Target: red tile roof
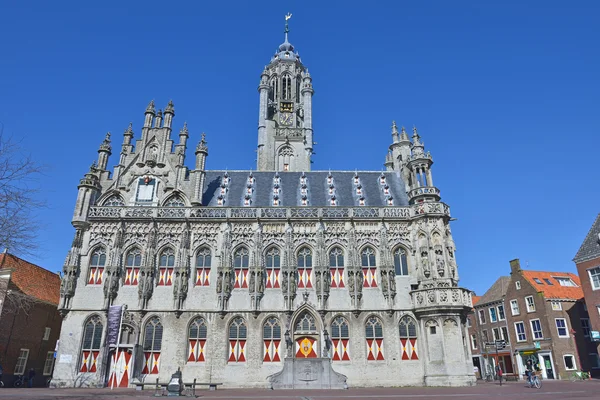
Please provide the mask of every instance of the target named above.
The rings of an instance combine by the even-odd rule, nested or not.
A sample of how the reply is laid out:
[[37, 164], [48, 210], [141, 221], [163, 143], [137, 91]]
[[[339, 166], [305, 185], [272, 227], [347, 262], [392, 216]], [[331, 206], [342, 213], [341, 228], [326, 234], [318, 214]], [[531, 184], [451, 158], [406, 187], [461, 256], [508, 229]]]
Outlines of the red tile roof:
[[28, 262], [20, 258], [8, 253], [2, 253], [0, 256], [0, 269], [12, 269], [11, 279], [11, 283], [22, 292], [43, 301], [58, 305], [60, 298], [60, 276], [34, 264]]
[[472, 300], [473, 306], [475, 306], [479, 300], [480, 300], [482, 296], [472, 296]]
[[[522, 270], [522, 276], [539, 291], [543, 292], [546, 298], [565, 299], [579, 300], [584, 297], [579, 276], [573, 273], [559, 272], [546, 272], [540, 271]], [[578, 286], [561, 286], [555, 278], [559, 277], [569, 278]], [[541, 284], [534, 281], [534, 278], [538, 278]], [[545, 280], [545, 279], [549, 280], [553, 285], [549, 285]]]

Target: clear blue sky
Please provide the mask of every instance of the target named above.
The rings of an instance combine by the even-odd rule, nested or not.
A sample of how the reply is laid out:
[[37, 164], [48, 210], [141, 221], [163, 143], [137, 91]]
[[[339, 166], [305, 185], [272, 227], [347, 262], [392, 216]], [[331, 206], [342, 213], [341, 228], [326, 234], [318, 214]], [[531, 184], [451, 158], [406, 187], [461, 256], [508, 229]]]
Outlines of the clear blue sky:
[[[532, 269], [575, 271], [572, 259], [600, 209], [596, 154], [600, 145], [600, 51], [599, 1], [430, 1], [361, 1], [303, 1], [267, 2], [63, 1], [3, 2], [0, 36], [0, 119], [7, 134], [23, 139], [30, 153], [49, 168], [42, 183], [50, 207], [39, 214], [46, 228], [42, 233], [40, 254], [34, 261], [55, 272], [61, 268], [74, 232], [70, 224], [79, 180], [88, 169], [107, 130], [112, 132], [114, 153], [109, 165], [116, 164], [123, 131], [131, 120], [138, 138], [145, 108], [152, 98], [161, 109], [172, 98], [176, 106], [175, 129], [188, 120], [192, 150], [204, 130], [209, 144], [208, 169], [247, 169], [255, 167], [259, 75], [283, 39], [284, 13], [292, 11], [290, 41], [297, 47], [314, 80], [315, 169], [381, 170], [390, 137], [391, 120], [409, 128], [416, 125], [434, 158], [433, 178], [457, 220], [453, 225], [462, 284], [482, 294], [500, 274], [509, 273], [509, 260], [519, 258]], [[186, 165], [194, 167], [191, 150]]]

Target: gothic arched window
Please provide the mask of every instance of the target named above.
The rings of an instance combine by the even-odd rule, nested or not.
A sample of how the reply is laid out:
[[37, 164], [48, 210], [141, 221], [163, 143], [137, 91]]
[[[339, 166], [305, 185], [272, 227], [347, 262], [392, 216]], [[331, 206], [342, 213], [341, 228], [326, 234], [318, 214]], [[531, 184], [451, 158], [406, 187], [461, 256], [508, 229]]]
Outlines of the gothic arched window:
[[207, 323], [203, 317], [197, 317], [190, 323], [188, 331], [188, 362], [205, 362], [205, 357], [207, 334]]
[[271, 100], [275, 101], [279, 98], [278, 87], [278, 80], [277, 76], [274, 76], [271, 80], [270, 84], [271, 88], [271, 92], [270, 94]]
[[408, 316], [404, 316], [399, 323], [399, 335], [401, 343], [401, 348], [402, 352], [401, 359], [404, 360], [418, 360], [417, 347], [417, 328], [416, 323], [413, 318]]
[[365, 247], [361, 253], [361, 262], [363, 273], [363, 287], [368, 288], [373, 287], [377, 287], [376, 259], [375, 250], [371, 247]]
[[228, 362], [246, 362], [245, 354], [245, 350], [247, 334], [247, 327], [245, 321], [240, 317], [234, 318], [229, 327], [229, 355]]
[[247, 288], [248, 286], [247, 278], [249, 265], [249, 250], [245, 247], [240, 247], [235, 251], [234, 256], [234, 267], [235, 279], [234, 288]]
[[90, 260], [89, 275], [88, 280], [88, 284], [95, 284], [97, 285], [102, 284], [103, 280], [104, 271], [106, 260], [106, 251], [104, 247], [97, 247], [92, 253]]
[[290, 100], [292, 97], [292, 93], [291, 78], [288, 74], [282, 76], [282, 99], [285, 100]]
[[316, 321], [314, 315], [307, 311], [305, 311], [298, 319], [296, 323], [295, 329], [295, 333], [317, 333]]
[[138, 284], [140, 265], [141, 267], [141, 253], [140, 249], [136, 247], [132, 249], [127, 253], [125, 263], [125, 278], [124, 285], [136, 285]]
[[344, 279], [344, 254], [341, 248], [336, 246], [329, 253], [329, 264], [331, 276], [331, 288], [345, 288]]
[[172, 286], [174, 268], [175, 254], [172, 248], [166, 248], [161, 254], [159, 258], [159, 279], [158, 286]]
[[211, 250], [207, 247], [203, 247], [198, 250], [196, 257], [196, 286], [209, 286], [209, 278], [211, 266]]
[[263, 362], [280, 362], [281, 360], [280, 354], [281, 344], [281, 326], [277, 318], [273, 317], [269, 317], [263, 326], [263, 340], [264, 344], [263, 349]]
[[146, 362], [143, 369], [142, 374], [159, 374], [159, 368], [160, 358], [162, 343], [163, 327], [158, 317], [151, 317], [145, 326], [143, 345], [143, 349]]
[[83, 338], [81, 349], [81, 364], [79, 372], [96, 372], [98, 367], [97, 363], [97, 359], [101, 349], [101, 345], [103, 329], [103, 325], [99, 316], [94, 315], [88, 319], [84, 325]]
[[402, 248], [399, 248], [395, 250], [393, 258], [394, 258], [395, 274], [396, 276], [401, 275], [408, 275], [408, 269], [407, 254], [406, 250]]
[[297, 254], [298, 278], [298, 288], [311, 288], [313, 287], [312, 283], [314, 279], [313, 277], [312, 260], [312, 251], [307, 247], [302, 247]]
[[183, 199], [178, 195], [174, 195], [167, 200], [164, 205], [166, 207], [185, 207], [185, 203]]
[[331, 335], [333, 355], [332, 360], [335, 361], [350, 361], [349, 352], [349, 325], [347, 320], [343, 317], [339, 316], [334, 319], [331, 323]]
[[367, 361], [384, 360], [383, 347], [383, 330], [381, 321], [376, 317], [370, 317], [367, 321], [365, 327], [366, 332], [367, 355]]
[[120, 195], [115, 195], [117, 194], [110, 196], [109, 198], [104, 201], [103, 206], [123, 206], [125, 205], [123, 200]]
[[265, 255], [266, 279], [265, 288], [280, 288], [280, 253], [279, 249], [275, 247], [270, 247], [267, 251]]
[[296, 102], [299, 103], [300, 103], [301, 90], [301, 81], [302, 79], [300, 75], [299, 74], [296, 78]]
[[287, 171], [291, 169], [293, 163], [294, 157], [294, 153], [292, 148], [288, 146], [284, 146], [279, 150], [278, 155], [278, 170]]

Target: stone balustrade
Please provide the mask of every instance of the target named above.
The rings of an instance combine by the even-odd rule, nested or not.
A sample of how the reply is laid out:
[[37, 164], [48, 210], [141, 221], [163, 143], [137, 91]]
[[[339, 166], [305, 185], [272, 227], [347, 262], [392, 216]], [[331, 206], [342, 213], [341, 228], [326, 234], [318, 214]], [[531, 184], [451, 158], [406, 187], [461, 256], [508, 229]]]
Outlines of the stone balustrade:
[[88, 215], [89, 220], [116, 219], [184, 219], [194, 220], [265, 219], [308, 219], [341, 220], [353, 219], [362, 220], [384, 219], [393, 220], [408, 220], [426, 215], [431, 216], [445, 216], [450, 217], [450, 209], [446, 204], [439, 202], [429, 202], [406, 207], [323, 207], [319, 208], [313, 207], [269, 207], [265, 208], [247, 207], [166, 207], [136, 206], [130, 207], [108, 206], [91, 206]]
[[408, 192], [408, 197], [411, 198], [421, 195], [435, 195], [440, 196], [440, 191], [438, 188], [434, 187], [419, 187], [414, 189], [413, 189]]
[[466, 289], [458, 287], [438, 287], [434, 288], [422, 289], [410, 292], [412, 302], [415, 308], [415, 312], [421, 311], [425, 311], [428, 309], [438, 309], [446, 307], [465, 307], [472, 308], [472, 292]]

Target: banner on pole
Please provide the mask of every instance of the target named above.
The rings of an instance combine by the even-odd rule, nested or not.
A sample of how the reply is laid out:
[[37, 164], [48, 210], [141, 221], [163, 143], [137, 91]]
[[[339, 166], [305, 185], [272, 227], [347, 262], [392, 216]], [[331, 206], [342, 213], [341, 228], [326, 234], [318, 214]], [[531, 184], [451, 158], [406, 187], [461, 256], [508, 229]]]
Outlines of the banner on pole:
[[118, 342], [119, 338], [119, 334], [122, 314], [122, 305], [116, 306], [110, 306], [108, 312], [107, 337], [107, 346], [116, 346]]

